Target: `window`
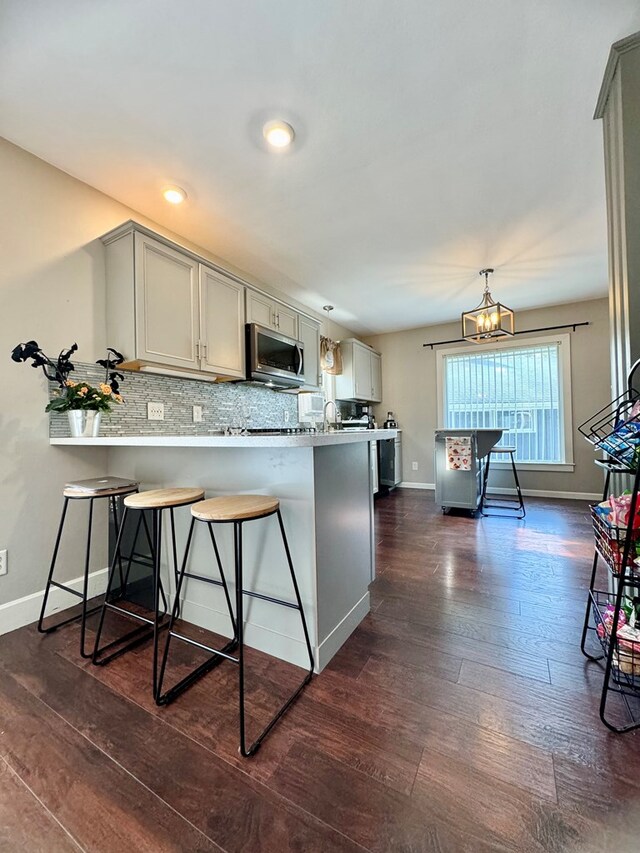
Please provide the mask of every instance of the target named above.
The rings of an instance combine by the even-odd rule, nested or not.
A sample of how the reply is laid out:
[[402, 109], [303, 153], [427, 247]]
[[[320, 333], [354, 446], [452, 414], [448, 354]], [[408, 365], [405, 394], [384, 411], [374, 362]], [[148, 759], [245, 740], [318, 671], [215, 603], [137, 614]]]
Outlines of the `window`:
[[442, 422], [446, 428], [498, 428], [504, 430], [500, 444], [516, 447], [516, 460], [521, 463], [560, 465], [571, 461], [570, 405], [566, 402], [569, 380], [569, 336], [561, 336], [562, 340], [528, 342], [526, 346], [500, 345], [485, 349], [481, 344], [472, 349], [439, 352], [442, 396]]

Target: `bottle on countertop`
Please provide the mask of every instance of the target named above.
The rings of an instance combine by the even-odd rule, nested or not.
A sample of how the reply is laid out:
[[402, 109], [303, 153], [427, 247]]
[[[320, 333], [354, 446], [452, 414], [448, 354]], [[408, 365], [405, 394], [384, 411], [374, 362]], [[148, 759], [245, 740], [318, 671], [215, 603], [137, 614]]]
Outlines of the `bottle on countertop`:
[[397, 429], [397, 422], [394, 417], [392, 411], [387, 412], [387, 418], [384, 423], [384, 429]]

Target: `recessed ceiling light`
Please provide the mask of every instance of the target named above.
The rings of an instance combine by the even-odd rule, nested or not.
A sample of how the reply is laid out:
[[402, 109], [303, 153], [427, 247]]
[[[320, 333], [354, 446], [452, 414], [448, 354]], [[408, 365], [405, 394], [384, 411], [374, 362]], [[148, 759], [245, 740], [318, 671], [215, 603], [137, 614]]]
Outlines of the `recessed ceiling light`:
[[165, 199], [172, 204], [181, 204], [187, 197], [187, 193], [181, 188], [172, 186], [163, 190], [163, 195]]
[[290, 145], [294, 137], [294, 130], [288, 123], [278, 120], [274, 120], [266, 123], [263, 128], [263, 135], [268, 144], [274, 148], [282, 149]]

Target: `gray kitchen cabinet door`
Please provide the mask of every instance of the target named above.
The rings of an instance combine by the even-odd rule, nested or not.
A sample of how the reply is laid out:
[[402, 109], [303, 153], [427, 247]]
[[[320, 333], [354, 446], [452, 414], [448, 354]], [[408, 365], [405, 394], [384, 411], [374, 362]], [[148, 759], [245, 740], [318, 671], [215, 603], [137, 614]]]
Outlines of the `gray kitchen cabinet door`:
[[277, 330], [282, 334], [291, 338], [298, 340], [298, 313], [292, 309], [276, 303], [275, 305]]
[[304, 345], [304, 375], [305, 383], [302, 390], [315, 390], [319, 387], [321, 382], [320, 361], [320, 340], [319, 323], [304, 316], [300, 315], [298, 319], [298, 329], [299, 339]]
[[199, 265], [197, 261], [143, 234], [135, 233], [136, 325], [136, 357], [141, 360], [190, 369], [198, 369], [197, 347], [199, 332]]
[[246, 303], [246, 308], [247, 322], [257, 324], [267, 328], [277, 330], [276, 320], [275, 303], [268, 297], [261, 293], [250, 290], [247, 290]]
[[247, 322], [257, 324], [278, 331], [282, 334], [297, 340], [298, 336], [298, 314], [294, 309], [287, 307], [259, 292], [248, 290], [246, 303], [247, 307]]
[[353, 347], [353, 366], [354, 388], [354, 397], [358, 399], [367, 400], [371, 400], [372, 386], [371, 363], [371, 350], [354, 342]]
[[219, 375], [245, 379], [245, 288], [240, 284], [201, 264], [200, 269], [200, 352], [201, 370]]
[[381, 356], [374, 352], [370, 352], [371, 366], [371, 387], [372, 387], [370, 400], [373, 402], [382, 402], [382, 388], [381, 365]]

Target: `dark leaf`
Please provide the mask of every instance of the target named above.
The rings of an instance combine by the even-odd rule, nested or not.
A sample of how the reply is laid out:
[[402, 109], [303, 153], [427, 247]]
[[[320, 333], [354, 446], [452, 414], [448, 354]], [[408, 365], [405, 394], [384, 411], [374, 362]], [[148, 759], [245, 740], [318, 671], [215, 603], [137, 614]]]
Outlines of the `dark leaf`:
[[124, 360], [124, 356], [120, 352], [108, 346], [107, 351], [112, 353], [115, 357], [114, 362], [115, 365], [121, 364]]

